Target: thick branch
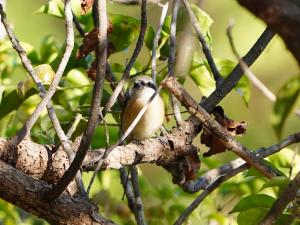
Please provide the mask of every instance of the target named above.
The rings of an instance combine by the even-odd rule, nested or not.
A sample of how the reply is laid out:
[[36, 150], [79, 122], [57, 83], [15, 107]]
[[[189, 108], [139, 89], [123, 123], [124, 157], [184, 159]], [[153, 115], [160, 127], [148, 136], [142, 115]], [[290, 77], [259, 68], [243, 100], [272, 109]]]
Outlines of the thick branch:
[[98, 215], [98, 208], [86, 199], [84, 198], [72, 198], [66, 193], [64, 193], [54, 201], [50, 203], [46, 203], [40, 199], [39, 193], [50, 186], [45, 182], [28, 176], [16, 169], [0, 160], [0, 198], [12, 203], [22, 208], [31, 213], [43, 218], [52, 224], [67, 225], [91, 224], [112, 225], [114, 223], [103, 218]]

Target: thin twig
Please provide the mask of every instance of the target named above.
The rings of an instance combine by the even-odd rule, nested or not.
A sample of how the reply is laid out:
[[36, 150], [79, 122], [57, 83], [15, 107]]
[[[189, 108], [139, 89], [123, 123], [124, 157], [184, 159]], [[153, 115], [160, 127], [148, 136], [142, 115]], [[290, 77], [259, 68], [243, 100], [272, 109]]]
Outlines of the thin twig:
[[161, 86], [158, 87], [158, 88], [153, 94], [148, 101], [139, 112], [131, 124], [118, 140], [115, 144], [111, 146], [107, 149], [105, 151], [101, 158], [98, 162], [97, 166], [94, 171], [93, 175], [90, 181], [88, 187], [87, 192], [88, 194], [90, 190], [96, 176], [96, 175], [99, 171], [103, 163], [106, 158], [110, 153], [112, 151], [118, 146], [125, 141], [125, 140], [129, 135], [135, 127], [141, 118], [144, 114], [147, 109], [148, 105], [150, 105], [153, 100], [159, 93], [161, 89]]
[[207, 112], [193, 99], [176, 79], [176, 78], [170, 76], [166, 81], [162, 82], [162, 85], [166, 88], [184, 105], [187, 110], [199, 120], [202, 124], [204, 126], [209, 130], [215, 135], [216, 135], [225, 147], [236, 154], [267, 177], [271, 178], [274, 176], [278, 175], [278, 172], [264, 162], [262, 159], [252, 152], [251, 152], [241, 144], [234, 139], [229, 132], [210, 116], [208, 112]]
[[[204, 190], [184, 211], [176, 221], [173, 225], [179, 225], [183, 223], [188, 217], [199, 205], [209, 194], [227, 180], [250, 167], [240, 159], [236, 159], [231, 162], [220, 167], [209, 171], [201, 177], [203, 179], [201, 183], [206, 186]], [[256, 152], [262, 157], [266, 157], [279, 151], [285, 147], [296, 142], [300, 142], [300, 133], [296, 133], [283, 140], [283, 141], [267, 148], [258, 149]], [[194, 193], [193, 191], [189, 193]], [[271, 223], [267, 223], [266, 225]]]
[[[135, 198], [134, 193], [130, 184], [132, 183], [127, 181], [129, 180], [127, 179], [131, 179], [128, 175], [125, 168], [124, 167], [119, 169], [120, 175], [121, 184], [122, 184], [124, 190], [124, 194], [126, 195], [128, 202], [128, 206], [136, 218], [136, 209]], [[122, 199], [123, 201], [123, 198]]]
[[[173, 0], [172, 15], [170, 29], [170, 38], [169, 53], [168, 68], [168, 72], [170, 75], [175, 77], [175, 70], [174, 70], [176, 58], [176, 31], [177, 17], [179, 4], [179, 0]], [[171, 94], [171, 102], [177, 126], [178, 126], [183, 123], [181, 122], [183, 121], [180, 112], [180, 107], [178, 102], [176, 98]]]
[[237, 59], [239, 62], [241, 67], [247, 76], [258, 90], [262, 92], [262, 94], [266, 96], [271, 102], [275, 102], [276, 100], [276, 96], [261, 82], [249, 68], [246, 63], [242, 60], [235, 46], [232, 34], [232, 30], [234, 25], [234, 21], [232, 20], [231, 19], [227, 28], [227, 34], [230, 44], [232, 51], [234, 55]]
[[155, 84], [156, 82], [156, 62], [156, 57], [158, 42], [160, 38], [162, 27], [166, 17], [168, 9], [169, 3], [167, 2], [163, 5], [162, 10], [160, 20], [156, 30], [155, 37], [153, 41], [152, 55], [151, 62], [151, 69], [152, 78]]
[[[243, 60], [240, 56], [235, 46], [232, 34], [232, 31], [234, 23], [235, 22], [231, 21], [230, 22], [227, 28], [227, 34], [233, 53], [239, 62], [240, 65], [243, 71], [247, 76], [248, 78], [257, 89], [268, 99], [272, 102], [274, 102], [276, 101], [276, 97], [273, 92], [272, 92], [265, 86], [263, 82], [261, 82], [253, 72]], [[298, 116], [300, 116], [300, 109], [296, 109], [294, 113]]]
[[[243, 75], [244, 73], [239, 63], [232, 71], [229, 75], [216, 89], [201, 105], [206, 111], [211, 112], [218, 103], [234, 88]], [[248, 52], [242, 59], [248, 66], [251, 66], [260, 55], [268, 44], [271, 41], [275, 34], [268, 26], [261, 35], [256, 42]]]
[[204, 36], [201, 31], [201, 28], [197, 20], [197, 19], [192, 10], [190, 4], [187, 0], [182, 0], [182, 1], [184, 5], [187, 10], [191, 22], [196, 32], [198, 38], [201, 44], [203, 52], [206, 58], [209, 65], [217, 86], [223, 81], [223, 79], [220, 74], [215, 63], [209, 46], [206, 41]]
[[74, 45], [74, 34], [73, 25], [72, 21], [73, 19], [70, 0], [65, 0], [65, 10], [66, 32], [66, 47], [65, 51], [58, 68], [46, 94], [42, 96], [42, 100], [38, 105], [34, 111], [31, 116], [26, 122], [22, 129], [19, 131], [18, 136], [17, 134], [19, 140], [21, 140], [25, 137], [27, 137], [30, 135], [30, 131], [37, 120], [40, 114], [44, 109], [56, 91], [61, 78], [64, 71], [71, 55]]
[[294, 179], [290, 182], [288, 186], [281, 195], [275, 202], [268, 213], [259, 224], [260, 225], [269, 225], [274, 224], [274, 223], [276, 220], [282, 213], [288, 204], [289, 203], [294, 199], [295, 199], [298, 189], [299, 191], [300, 183], [300, 172], [298, 172]]
[[107, 113], [115, 103], [116, 102], [118, 97], [122, 90], [126, 80], [127, 80], [130, 74], [130, 71], [140, 52], [143, 45], [145, 33], [147, 28], [147, 9], [146, 11], [147, 5], [147, 0], [142, 0], [141, 9], [141, 24], [140, 31], [136, 45], [136, 46], [132, 55], [130, 59], [125, 68], [124, 72], [120, 81], [116, 87], [113, 93], [110, 97], [102, 111], [104, 117]]
[[188, 217], [199, 205], [208, 195], [218, 187], [226, 180], [226, 176], [220, 176], [213, 182], [197, 197], [184, 211], [176, 221], [174, 224], [175, 225], [181, 225]]
[[[196, 180], [190, 181], [182, 185], [183, 190], [189, 193], [195, 193], [202, 189], [204, 189], [219, 176], [226, 174], [230, 174], [231, 177], [249, 168], [249, 165], [239, 158], [227, 163], [222, 166], [208, 171]], [[282, 141], [266, 148], [260, 148], [254, 151], [261, 157], [264, 158], [276, 153], [288, 146], [292, 144], [300, 142], [300, 133], [295, 133], [282, 140]]]
[[[28, 72], [36, 84], [39, 90], [40, 94], [42, 98], [46, 95], [46, 90], [40, 78], [39, 78], [26, 54], [25, 50], [22, 48], [13, 32], [7, 22], [6, 16], [0, 3], [0, 8], [1, 20], [5, 28], [10, 39], [14, 49], [16, 50], [20, 57], [22, 63], [24, 67]], [[46, 105], [50, 119], [51, 119], [53, 126], [64, 149], [67, 154], [70, 161], [71, 162], [74, 157], [74, 153], [73, 152], [70, 144], [61, 126], [58, 118], [52, 105], [50, 101]], [[72, 43], [72, 36], [73, 34], [72, 29], [72, 24], [70, 24], [70, 20], [69, 13], [70, 7], [68, 2], [66, 2], [65, 12], [66, 16], [67, 25], [67, 40], [69, 39]], [[76, 175], [76, 180], [80, 193], [84, 195], [84, 189], [80, 174]], [[23, 139], [24, 134], [22, 131], [18, 134], [20, 135], [17, 139], [17, 143]], [[73, 46], [69, 46], [70, 49]], [[57, 75], [54, 76], [57, 78]]]
[[107, 21], [106, 4], [106, 0], [98, 0], [93, 3], [97, 4], [98, 10], [101, 12], [98, 19], [99, 21], [99, 39], [97, 47], [96, 57], [97, 63], [97, 72], [95, 84], [93, 90], [93, 95], [90, 114], [85, 134], [83, 136], [79, 147], [76, 155], [68, 170], [67, 170], [63, 176], [59, 181], [56, 186], [49, 190], [44, 193], [44, 199], [50, 201], [58, 197], [65, 189], [72, 180], [80, 168], [88, 149], [91, 142], [92, 136], [98, 120], [99, 110], [101, 103], [102, 89], [106, 71], [107, 49]]
[[136, 211], [136, 220], [138, 225], [145, 225], [146, 223], [144, 212], [143, 202], [142, 201], [141, 194], [139, 189], [138, 176], [138, 171], [136, 166], [134, 165], [133, 167], [132, 165], [130, 169], [131, 173], [131, 177], [132, 185], [135, 197]]
[[72, 10], [73, 20], [73, 21], [77, 30], [82, 37], [83, 37], [85, 36], [85, 32], [84, 31], [80, 24], [79, 20], [78, 19]]
[[78, 113], [79, 114], [76, 114], [74, 121], [72, 125], [69, 129], [66, 135], [66, 136], [69, 140], [75, 131], [79, 123], [82, 118], [82, 115]]

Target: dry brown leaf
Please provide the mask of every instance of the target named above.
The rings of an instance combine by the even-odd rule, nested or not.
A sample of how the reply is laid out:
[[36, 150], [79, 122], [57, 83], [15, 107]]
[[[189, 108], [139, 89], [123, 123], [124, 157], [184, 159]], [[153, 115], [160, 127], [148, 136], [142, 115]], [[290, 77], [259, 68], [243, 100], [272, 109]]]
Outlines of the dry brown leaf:
[[94, 0], [82, 0], [80, 1], [81, 3], [81, 12], [82, 14], [86, 14], [87, 12], [92, 6], [94, 2]]
[[193, 179], [197, 178], [197, 174], [200, 168], [201, 164], [199, 157], [197, 153], [198, 152], [193, 152], [192, 154], [185, 156], [184, 173], [185, 171], [185, 181], [195, 180]]
[[96, 49], [98, 41], [99, 30], [98, 28], [94, 28], [94, 29], [85, 35], [83, 39], [83, 43], [79, 48], [76, 55], [76, 58], [79, 59], [83, 58], [88, 54]]
[[[228, 118], [225, 114], [223, 108], [219, 106], [217, 106], [213, 111], [213, 115], [214, 115], [217, 122], [222, 126], [226, 128], [229, 133], [233, 136], [242, 135], [246, 132], [246, 126], [247, 126], [246, 122], [242, 121], [243, 122], [238, 122]], [[220, 153], [226, 151], [226, 148], [218, 138], [208, 130], [204, 127], [201, 136], [201, 143], [204, 144], [208, 147], [210, 147], [209, 151], [204, 153], [203, 156], [206, 157]]]
[[[76, 54], [76, 58], [79, 59], [83, 58], [88, 54], [91, 52], [96, 50], [98, 41], [99, 30], [98, 28], [94, 28], [94, 29], [86, 34], [85, 35], [83, 39], [83, 43], [79, 48]], [[107, 30], [108, 34], [112, 32], [113, 28], [111, 23], [110, 20], [108, 26]], [[108, 54], [111, 54], [114, 50], [111, 44], [108, 44]]]

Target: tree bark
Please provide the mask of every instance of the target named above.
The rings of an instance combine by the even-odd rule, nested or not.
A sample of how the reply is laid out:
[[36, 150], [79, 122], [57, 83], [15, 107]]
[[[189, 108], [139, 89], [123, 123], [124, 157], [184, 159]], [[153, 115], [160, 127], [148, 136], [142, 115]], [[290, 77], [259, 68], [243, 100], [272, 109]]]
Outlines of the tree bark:
[[46, 220], [51, 224], [68, 225], [86, 224], [87, 225], [112, 225], [114, 223], [105, 219], [98, 214], [98, 208], [87, 199], [85, 198], [71, 197], [66, 191], [53, 202], [45, 202], [40, 200], [40, 193], [45, 189], [50, 187], [46, 182], [31, 177], [0, 160], [0, 182], [1, 186], [0, 191], [0, 198], [5, 200], [24, 209], [29, 212], [41, 217]]
[[291, 0], [238, 0], [239, 3], [250, 11], [255, 15], [260, 18], [282, 37], [286, 45], [298, 62], [299, 66], [300, 64], [300, 5], [299, 1]]

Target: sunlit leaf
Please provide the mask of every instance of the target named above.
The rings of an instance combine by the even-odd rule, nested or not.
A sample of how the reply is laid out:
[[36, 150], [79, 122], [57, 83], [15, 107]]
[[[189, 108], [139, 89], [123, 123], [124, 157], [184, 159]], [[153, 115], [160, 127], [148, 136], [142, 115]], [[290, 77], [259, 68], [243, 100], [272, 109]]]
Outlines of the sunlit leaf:
[[[255, 208], [249, 209], [240, 213], [239, 214], [237, 220], [237, 221], [239, 225], [256, 225], [260, 224], [261, 221], [266, 215], [269, 211], [271, 209], [267, 208], [263, 208], [257, 207], [259, 208]], [[294, 218], [294, 216], [286, 214], [284, 214], [279, 217], [279, 219], [273, 224], [276, 225], [286, 225], [291, 224], [291, 223]]]
[[155, 38], [155, 32], [153, 28], [154, 27], [148, 26], [146, 31], [144, 40], [146, 47], [150, 50], [152, 50], [154, 38]]
[[58, 0], [51, 0], [46, 4], [40, 7], [35, 13], [40, 14], [46, 14], [61, 18], [65, 17], [64, 16], [64, 6], [62, 1]]
[[[204, 36], [206, 40], [206, 41], [211, 47], [212, 39], [210, 33], [210, 28], [213, 22], [213, 21], [209, 15], [204, 11], [196, 5], [192, 4], [191, 3], [191, 8], [193, 12], [196, 17], [201, 30], [201, 32]], [[183, 31], [188, 24], [189, 24], [189, 17], [186, 9], [184, 8], [186, 7], [181, 7], [178, 12], [178, 31]]]
[[203, 95], [205, 96], [209, 96], [215, 89], [215, 82], [210, 72], [211, 71], [207, 69], [206, 63], [202, 60], [201, 59], [198, 53], [195, 53], [193, 57], [189, 75], [198, 87]]
[[17, 91], [17, 89], [16, 89], [12, 91], [4, 91], [2, 95], [2, 99], [0, 105], [0, 119], [1, 119], [9, 113], [17, 109], [26, 99], [35, 94], [39, 92], [34, 88], [29, 89], [31, 90], [27, 90], [26, 94], [22, 97], [20, 95]]
[[291, 79], [286, 83], [282, 86], [277, 94], [277, 99], [274, 105], [271, 120], [274, 129], [276, 134], [280, 139], [281, 136], [283, 127], [286, 120], [288, 116], [292, 110], [295, 104], [300, 92], [300, 76], [296, 76]]
[[[190, 70], [189, 75], [196, 84], [204, 96], [209, 96], [215, 89], [215, 82], [211, 71], [209, 66], [207, 62], [200, 57], [199, 53], [194, 53]], [[238, 83], [235, 88], [237, 92], [243, 99], [246, 105], [248, 105], [250, 99], [251, 91], [250, 86], [250, 82], [246, 76], [243, 76]], [[226, 78], [230, 73], [236, 64], [232, 61], [225, 59], [214, 59], [218, 70], [222, 77]]]
[[[248, 78], [244, 75], [237, 84], [235, 88], [236, 92], [241, 96], [244, 101], [245, 104], [248, 105], [250, 98], [251, 93], [250, 82]], [[221, 75], [225, 78], [228, 76], [236, 65], [237, 64], [232, 61], [227, 59], [215, 59], [216, 64], [219, 71]]]

